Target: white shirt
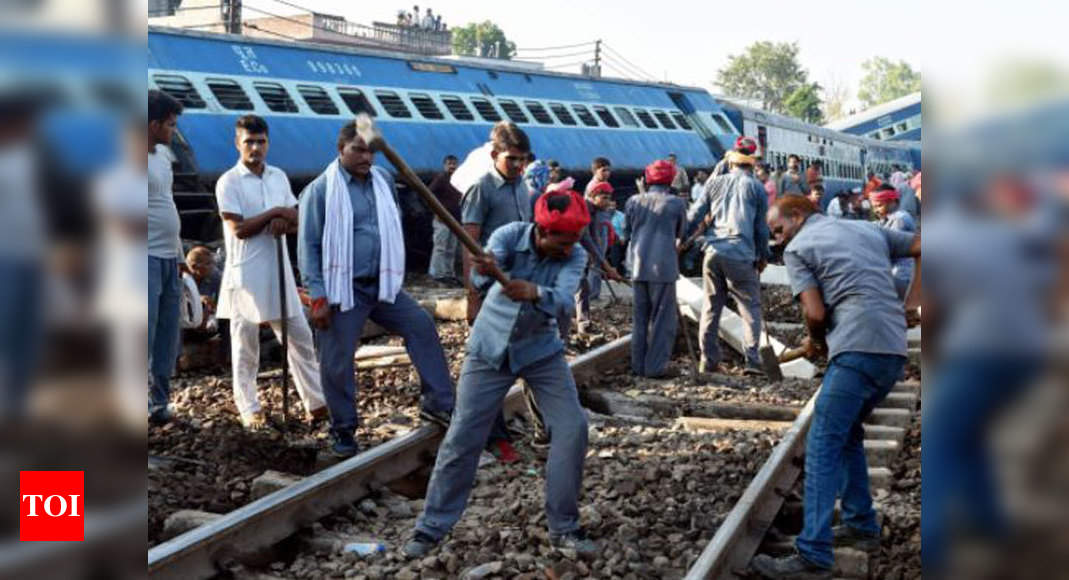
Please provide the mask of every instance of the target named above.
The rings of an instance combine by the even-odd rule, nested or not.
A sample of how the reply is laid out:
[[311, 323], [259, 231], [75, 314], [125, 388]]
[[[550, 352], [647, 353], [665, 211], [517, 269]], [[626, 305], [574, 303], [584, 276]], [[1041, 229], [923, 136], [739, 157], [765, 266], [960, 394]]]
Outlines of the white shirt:
[[[224, 240], [227, 254], [221, 285], [217, 317], [221, 319], [237, 317], [254, 322], [279, 320], [281, 316], [276, 240], [266, 227], [259, 233], [243, 240], [238, 238], [230, 225], [224, 225]], [[220, 213], [233, 213], [248, 219], [276, 207], [295, 207], [298, 203], [285, 173], [280, 169], [266, 164], [262, 177], [256, 175], [240, 162], [220, 177], [216, 185], [216, 196]], [[282, 236], [288, 316], [292, 317], [302, 313], [285, 237]]]
[[148, 155], [148, 255], [164, 259], [182, 259], [183, 253], [180, 237], [180, 221], [173, 195], [173, 174], [172, 165], [176, 159], [174, 155], [168, 147], [157, 144], [154, 153]]

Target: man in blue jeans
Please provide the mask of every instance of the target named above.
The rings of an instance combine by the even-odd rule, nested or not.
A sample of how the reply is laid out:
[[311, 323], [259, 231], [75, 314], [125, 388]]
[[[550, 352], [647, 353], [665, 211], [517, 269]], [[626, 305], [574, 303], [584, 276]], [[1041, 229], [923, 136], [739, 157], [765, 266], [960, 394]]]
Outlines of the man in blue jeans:
[[168, 409], [170, 380], [177, 357], [179, 344], [180, 267], [184, 267], [184, 253], [180, 237], [180, 219], [173, 197], [173, 175], [172, 166], [175, 158], [169, 147], [182, 106], [176, 99], [160, 91], [153, 90], [148, 93], [148, 161], [147, 165], [148, 211], [148, 346], [150, 373], [149, 404], [149, 421], [153, 424], [164, 424], [172, 418]]
[[[536, 203], [535, 223], [515, 222], [497, 228], [488, 241], [486, 254], [471, 258], [475, 266], [471, 280], [474, 288], [490, 290], [472, 329], [467, 348], [468, 355], [460, 375], [456, 413], [438, 453], [427, 494], [425, 508], [416, 524], [414, 536], [402, 550], [407, 558], [422, 558], [433, 549], [460, 519], [472, 488], [480, 454], [511, 385], [522, 376], [534, 393], [551, 437], [546, 470], [546, 517], [553, 546], [592, 554], [597, 548], [580, 527], [578, 504], [587, 439], [587, 424], [570, 368], [566, 363], [556, 321], [571, 317], [575, 307], [573, 298], [586, 264], [586, 251], [575, 246], [590, 218], [585, 201], [573, 190], [543, 194]], [[496, 262], [511, 277], [507, 285], [498, 284], [488, 275]]]
[[[891, 269], [894, 259], [912, 257], [920, 262], [920, 236], [888, 229], [867, 222], [838, 220], [821, 215], [808, 199], [796, 195], [781, 198], [769, 211], [767, 221], [776, 243], [785, 244], [784, 259], [791, 281], [792, 293], [801, 300], [809, 335], [805, 342], [808, 357], [826, 352], [829, 362], [817, 400], [807, 440], [804, 489], [804, 528], [796, 543], [798, 554], [778, 559], [762, 554], [755, 557], [751, 566], [765, 578], [782, 579], [832, 578], [833, 545], [847, 545], [871, 551], [879, 546], [880, 531], [872, 505], [863, 440], [863, 421], [900, 378], [907, 354], [905, 309], [895, 290]], [[836, 498], [841, 497], [841, 526], [831, 528]], [[915, 297], [920, 283], [920, 263], [908, 296]]]

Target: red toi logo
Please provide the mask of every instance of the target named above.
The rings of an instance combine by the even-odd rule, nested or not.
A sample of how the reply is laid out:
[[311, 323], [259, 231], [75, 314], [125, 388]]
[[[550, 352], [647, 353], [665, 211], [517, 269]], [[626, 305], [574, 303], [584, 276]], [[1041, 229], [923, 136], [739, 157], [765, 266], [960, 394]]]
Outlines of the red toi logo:
[[20, 541], [84, 541], [84, 471], [20, 471]]

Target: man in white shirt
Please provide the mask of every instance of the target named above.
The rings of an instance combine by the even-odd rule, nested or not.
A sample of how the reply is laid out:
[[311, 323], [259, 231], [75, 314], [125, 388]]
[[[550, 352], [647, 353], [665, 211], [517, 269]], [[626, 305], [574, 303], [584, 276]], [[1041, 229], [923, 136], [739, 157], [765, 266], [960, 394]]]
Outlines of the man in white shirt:
[[268, 147], [268, 125], [257, 115], [246, 115], [237, 120], [235, 144], [241, 158], [236, 165], [221, 176], [216, 185], [217, 202], [224, 224], [224, 237], [227, 253], [217, 314], [219, 319], [230, 318], [231, 330], [234, 399], [243, 423], [249, 429], [260, 429], [266, 424], [257, 396], [256, 379], [259, 363], [259, 324], [267, 321], [281, 341], [281, 304], [276, 238], [282, 238], [289, 341], [287, 356], [297, 390], [311, 421], [327, 416], [320, 381], [319, 368], [310, 327], [303, 314], [288, 254], [285, 233], [296, 233], [298, 221], [297, 202], [284, 171], [264, 163]]
[[173, 176], [172, 167], [175, 157], [168, 147], [174, 133], [177, 117], [184, 109], [177, 100], [164, 92], [153, 90], [148, 93], [148, 160], [147, 165], [148, 189], [148, 340], [150, 375], [148, 412], [150, 424], [167, 423], [172, 418], [168, 409], [170, 380], [177, 354], [179, 340], [180, 268], [184, 254], [180, 238], [180, 219], [173, 197]]

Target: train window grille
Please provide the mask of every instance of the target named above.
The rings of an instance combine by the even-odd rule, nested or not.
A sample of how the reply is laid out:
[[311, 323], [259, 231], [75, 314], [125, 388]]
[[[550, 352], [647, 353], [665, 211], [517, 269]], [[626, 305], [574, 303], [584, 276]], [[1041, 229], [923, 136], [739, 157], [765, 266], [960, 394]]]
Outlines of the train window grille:
[[553, 119], [543, 105], [536, 101], [525, 101], [524, 104], [531, 115], [538, 123], [545, 124], [553, 124]]
[[253, 104], [240, 85], [235, 81], [227, 79], [206, 79], [206, 83], [214, 96], [223, 108], [230, 110], [254, 110]]
[[298, 85], [297, 89], [307, 105], [317, 114], [330, 115], [338, 115], [339, 111], [336, 105], [324, 89], [320, 87], [311, 85]]
[[900, 133], [905, 132], [909, 129], [907, 129], [907, 124], [906, 122], [902, 122], [897, 125], [897, 131]]
[[723, 117], [714, 113], [709, 114], [716, 125], [717, 125], [720, 130], [720, 133], [724, 133], [729, 134], [734, 132], [728, 123], [724, 119]]
[[594, 106], [593, 111], [601, 120], [606, 126], [614, 128], [619, 127], [619, 123], [608, 109], [602, 106]]
[[565, 125], [571, 126], [575, 126], [577, 122], [565, 106], [561, 103], [550, 103], [550, 108], [560, 122]]
[[638, 118], [645, 127], [651, 129], [657, 129], [658, 127], [652, 116], [644, 109], [635, 109], [635, 113]]
[[573, 105], [572, 108], [576, 115], [585, 126], [596, 126], [598, 125], [597, 121], [587, 108], [581, 105]]
[[629, 110], [623, 107], [615, 107], [614, 109], [617, 115], [624, 125], [631, 127], [638, 127], [638, 122]]
[[681, 112], [673, 112], [672, 117], [680, 128], [684, 130], [692, 130], [692, 127], [685, 115]]
[[253, 86], [264, 101], [270, 111], [277, 112], [298, 112], [297, 106], [283, 86], [277, 83], [257, 82]]
[[669, 130], [676, 129], [676, 127], [669, 116], [663, 111], [654, 111], [654, 115], [656, 118], [664, 128]]
[[444, 95], [441, 98], [443, 103], [455, 119], [462, 121], [470, 121], [474, 120], [474, 116], [465, 104], [462, 99], [456, 96]]
[[529, 121], [527, 117], [516, 103], [517, 102], [511, 100], [499, 99], [498, 103], [509, 119], [515, 123], [528, 123]]
[[411, 118], [412, 114], [400, 97], [395, 93], [391, 91], [376, 91], [375, 95], [381, 105], [389, 116], [397, 118]]
[[206, 107], [206, 103], [189, 80], [184, 77], [177, 75], [170, 75], [158, 74], [153, 77], [158, 89], [171, 96], [180, 102], [185, 108], [196, 109], [202, 109]]
[[427, 119], [433, 119], [437, 120], [444, 119], [444, 115], [428, 94], [416, 93], [414, 94], [409, 94], [409, 98], [421, 116]]
[[376, 112], [364, 93], [357, 89], [353, 88], [339, 87], [337, 90], [339, 95], [350, 111], [354, 115], [361, 113], [365, 113], [372, 117], [376, 117]]
[[501, 121], [501, 117], [493, 106], [488, 100], [479, 98], [472, 98], [471, 101], [476, 110], [484, 121], [493, 122]]

